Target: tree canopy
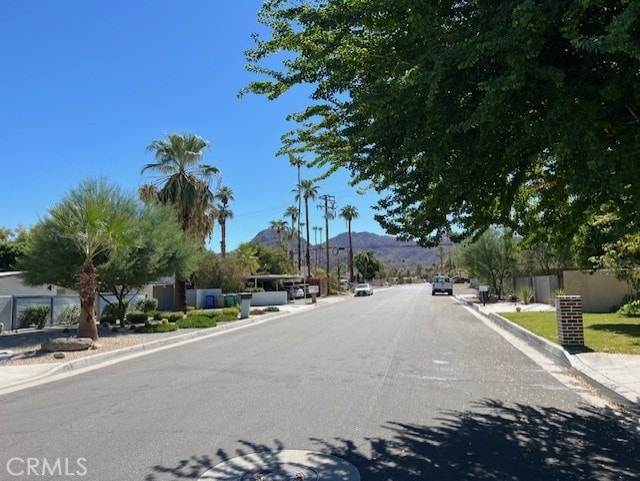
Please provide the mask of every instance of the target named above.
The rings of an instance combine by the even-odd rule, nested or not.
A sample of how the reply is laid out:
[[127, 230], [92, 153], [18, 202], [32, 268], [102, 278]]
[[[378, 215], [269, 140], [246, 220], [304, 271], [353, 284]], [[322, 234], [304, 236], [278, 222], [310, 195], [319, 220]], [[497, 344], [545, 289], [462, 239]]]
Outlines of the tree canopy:
[[368, 181], [381, 193], [376, 219], [390, 233], [429, 245], [454, 227], [464, 236], [481, 232], [494, 223], [508, 227], [522, 235], [550, 236], [557, 243], [569, 242], [582, 223], [590, 218], [590, 207], [615, 203], [621, 230], [633, 232], [639, 227], [640, 181], [639, 143], [640, 121], [640, 5], [637, 1], [475, 0], [444, 2], [333, 0], [313, 1], [275, 0], [264, 2], [258, 19], [269, 29], [266, 37], [255, 36], [256, 46], [247, 52], [248, 69], [261, 76], [244, 90], [275, 99], [291, 88], [306, 83], [313, 89], [308, 107], [289, 116], [298, 126], [283, 136], [283, 152], [314, 152], [313, 165], [334, 169], [349, 168], [355, 182]]

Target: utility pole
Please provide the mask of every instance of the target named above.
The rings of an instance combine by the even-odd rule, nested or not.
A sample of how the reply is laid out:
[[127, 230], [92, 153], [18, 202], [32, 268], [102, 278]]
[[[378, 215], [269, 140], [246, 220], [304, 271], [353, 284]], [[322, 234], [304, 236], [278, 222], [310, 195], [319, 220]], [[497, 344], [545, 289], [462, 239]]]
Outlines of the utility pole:
[[324, 208], [325, 227], [326, 233], [326, 269], [327, 279], [329, 279], [330, 273], [330, 267], [329, 244], [329, 219], [333, 219], [335, 216], [336, 204], [334, 196], [325, 194], [325, 195], [320, 196], [320, 199], [324, 201], [324, 206], [317, 206], [320, 208]]

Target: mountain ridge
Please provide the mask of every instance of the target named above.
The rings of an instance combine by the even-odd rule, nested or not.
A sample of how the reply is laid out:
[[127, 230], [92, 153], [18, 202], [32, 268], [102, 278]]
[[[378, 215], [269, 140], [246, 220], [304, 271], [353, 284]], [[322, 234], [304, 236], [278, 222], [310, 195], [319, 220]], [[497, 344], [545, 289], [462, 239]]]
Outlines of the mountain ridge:
[[[381, 235], [368, 232], [352, 232], [352, 241], [354, 256], [363, 251], [372, 251], [387, 269], [393, 268], [414, 270], [420, 264], [425, 268], [441, 264], [438, 249], [421, 247], [412, 241], [400, 241], [389, 235]], [[338, 261], [347, 264], [349, 242], [347, 233], [342, 233], [329, 239], [330, 253], [330, 268], [336, 267]], [[269, 228], [261, 231], [252, 239], [270, 247], [276, 247], [278, 243], [278, 234], [276, 230]], [[318, 267], [326, 267], [326, 254], [324, 250], [324, 238], [322, 244], [318, 243]], [[315, 267], [315, 258], [316, 246], [312, 243], [310, 245], [312, 263]], [[297, 243], [294, 247], [297, 256]]]

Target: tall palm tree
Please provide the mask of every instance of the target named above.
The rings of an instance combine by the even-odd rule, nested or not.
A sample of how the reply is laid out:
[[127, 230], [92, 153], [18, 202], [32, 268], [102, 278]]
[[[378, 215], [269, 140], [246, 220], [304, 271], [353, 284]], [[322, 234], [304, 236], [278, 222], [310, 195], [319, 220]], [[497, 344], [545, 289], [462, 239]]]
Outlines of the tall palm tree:
[[287, 226], [287, 222], [283, 220], [273, 220], [271, 221], [270, 222], [270, 228], [276, 231], [276, 232], [278, 236], [278, 246], [284, 250], [284, 246], [282, 240], [282, 235], [285, 230], [286, 230]]
[[233, 192], [231, 188], [227, 186], [221, 186], [216, 193], [216, 197], [220, 202], [217, 209], [217, 216], [221, 231], [221, 256], [226, 257], [226, 220], [233, 218], [233, 212], [227, 207], [230, 201], [234, 200]]
[[[284, 216], [291, 218], [291, 226], [292, 234], [290, 240], [291, 241], [290, 248], [290, 259], [293, 267], [294, 261], [294, 237], [293, 232], [295, 231], [296, 221], [299, 219], [300, 211], [298, 207], [291, 205], [284, 211]], [[300, 269], [300, 265], [298, 265], [298, 272]], [[299, 233], [299, 227], [297, 232]], [[299, 240], [299, 234], [298, 236], [298, 242]]]
[[219, 203], [216, 210], [218, 222], [220, 226], [221, 234], [221, 239], [220, 243], [221, 247], [221, 256], [226, 258], [226, 230], [227, 220], [233, 218], [233, 211], [224, 204]]
[[[301, 167], [305, 165], [305, 161], [303, 159], [296, 157], [291, 153], [289, 153], [289, 159], [290, 165], [297, 168], [297, 192], [296, 199], [298, 202], [298, 213], [301, 214], [301, 205], [302, 197], [300, 192], [301, 178]], [[300, 220], [300, 216], [298, 216], [297, 235], [298, 233], [298, 270], [301, 271], [301, 240], [300, 231], [301, 227]], [[307, 238], [308, 241], [308, 235]]]
[[357, 208], [355, 206], [347, 204], [340, 211], [339, 215], [346, 220], [347, 224], [348, 231], [349, 249], [349, 269], [350, 281], [354, 281], [353, 255], [352, 238], [351, 226], [352, 220], [357, 218], [359, 215]]
[[299, 182], [298, 187], [298, 194], [296, 194], [296, 200], [298, 200], [302, 197], [305, 203], [305, 220], [307, 249], [306, 250], [306, 257], [307, 275], [310, 276], [311, 271], [310, 254], [308, 246], [310, 236], [309, 231], [309, 199], [314, 200], [316, 199], [319, 187], [313, 184], [313, 180], [306, 179]]
[[71, 189], [61, 202], [49, 210], [55, 234], [68, 239], [74, 250], [82, 256], [82, 266], [77, 278], [81, 312], [76, 337], [88, 337], [96, 341], [98, 337], [95, 314], [97, 298], [97, 271], [94, 263], [98, 257], [135, 245], [133, 234], [135, 225], [135, 218], [131, 215], [132, 209], [127, 207], [127, 200], [121, 193], [117, 186], [110, 186], [103, 180], [97, 181], [85, 180], [75, 189]]
[[[150, 187], [142, 186], [140, 190], [152, 194], [154, 186], [157, 202], [174, 206], [183, 231], [198, 241], [204, 250], [205, 239], [211, 235], [216, 217], [216, 212], [213, 203], [215, 197], [211, 190], [211, 182], [219, 177], [220, 172], [216, 167], [201, 163], [204, 153], [209, 147], [209, 142], [196, 135], [186, 133], [184, 134], [167, 134], [167, 139], [155, 140], [147, 147], [147, 151], [154, 152], [156, 162], [144, 165], [141, 173], [152, 171], [158, 173]], [[186, 280], [176, 275], [174, 294], [174, 308], [186, 311]]]

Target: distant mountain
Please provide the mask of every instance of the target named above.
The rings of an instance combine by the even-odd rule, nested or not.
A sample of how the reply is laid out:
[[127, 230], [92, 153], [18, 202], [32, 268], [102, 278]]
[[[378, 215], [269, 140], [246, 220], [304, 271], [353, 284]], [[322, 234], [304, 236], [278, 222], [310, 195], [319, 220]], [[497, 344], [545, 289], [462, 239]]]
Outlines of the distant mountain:
[[[372, 251], [387, 269], [392, 268], [408, 268], [413, 270], [419, 264], [426, 268], [436, 264], [441, 264], [437, 248], [424, 248], [419, 246], [414, 242], [402, 242], [391, 236], [374, 234], [367, 232], [352, 232], [352, 240], [354, 256], [363, 251]], [[337, 264], [338, 256], [341, 263], [347, 263], [348, 249], [348, 233], [342, 233], [329, 239], [330, 250], [330, 264], [332, 268]], [[265, 229], [257, 234], [253, 239], [267, 246], [274, 247], [278, 245], [278, 233], [273, 229]], [[324, 267], [326, 263], [326, 254], [323, 248], [318, 252], [319, 266]], [[315, 246], [311, 245], [311, 256], [312, 264], [315, 265]], [[297, 243], [294, 247], [297, 256]], [[338, 248], [345, 248], [339, 251]]]

